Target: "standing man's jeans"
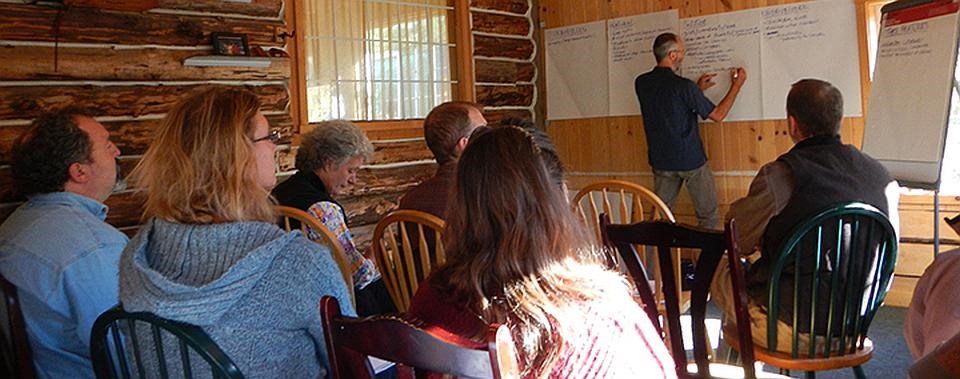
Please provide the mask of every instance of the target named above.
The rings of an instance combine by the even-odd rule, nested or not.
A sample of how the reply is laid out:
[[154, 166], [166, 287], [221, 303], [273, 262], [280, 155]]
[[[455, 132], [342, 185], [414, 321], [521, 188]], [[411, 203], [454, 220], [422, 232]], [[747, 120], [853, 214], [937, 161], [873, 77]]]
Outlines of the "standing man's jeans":
[[667, 205], [672, 210], [682, 184], [686, 182], [688, 192], [692, 200], [698, 221], [698, 225], [705, 228], [720, 229], [720, 223], [716, 193], [713, 175], [708, 163], [705, 163], [697, 169], [686, 171], [663, 171], [654, 169], [654, 191]]

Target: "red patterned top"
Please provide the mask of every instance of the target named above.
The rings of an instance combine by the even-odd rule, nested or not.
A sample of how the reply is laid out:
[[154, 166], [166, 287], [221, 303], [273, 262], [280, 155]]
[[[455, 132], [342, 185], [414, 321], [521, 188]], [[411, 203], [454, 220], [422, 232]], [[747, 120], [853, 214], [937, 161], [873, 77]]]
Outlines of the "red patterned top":
[[[677, 378], [671, 356], [648, 317], [631, 297], [617, 298], [611, 297], [571, 305], [562, 313], [566, 316], [558, 320], [564, 345], [560, 358], [547, 377], [554, 378]], [[425, 280], [421, 285], [412, 301], [409, 313], [415, 317], [449, 332], [470, 338], [483, 337], [487, 330], [487, 325], [476, 315], [465, 307], [450, 303]], [[539, 373], [532, 373], [528, 378], [539, 377]]]

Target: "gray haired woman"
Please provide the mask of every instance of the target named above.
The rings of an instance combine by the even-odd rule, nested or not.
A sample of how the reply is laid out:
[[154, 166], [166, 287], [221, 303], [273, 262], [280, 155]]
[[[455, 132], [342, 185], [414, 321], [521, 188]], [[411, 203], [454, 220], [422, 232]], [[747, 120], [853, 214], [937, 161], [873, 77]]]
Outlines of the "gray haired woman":
[[[303, 136], [295, 164], [298, 172], [288, 179], [275, 187], [272, 193], [280, 204], [297, 208], [305, 211], [320, 221], [336, 236], [346, 254], [351, 267], [356, 295], [358, 315], [365, 316], [396, 311], [380, 275], [372, 261], [361, 254], [356, 247], [348, 227], [344, 209], [332, 196], [341, 195], [355, 184], [358, 170], [364, 162], [372, 156], [373, 147], [362, 130], [350, 122], [342, 120], [324, 121]], [[321, 236], [308, 230], [308, 237], [317, 241]]]

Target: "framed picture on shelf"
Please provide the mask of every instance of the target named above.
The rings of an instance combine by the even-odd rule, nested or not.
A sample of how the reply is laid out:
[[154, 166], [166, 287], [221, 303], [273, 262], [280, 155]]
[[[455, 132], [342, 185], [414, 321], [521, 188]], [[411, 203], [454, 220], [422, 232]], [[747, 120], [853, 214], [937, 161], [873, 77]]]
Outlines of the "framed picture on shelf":
[[211, 33], [211, 41], [215, 54], [219, 55], [236, 56], [248, 56], [250, 51], [247, 40], [247, 36], [243, 34], [229, 33]]

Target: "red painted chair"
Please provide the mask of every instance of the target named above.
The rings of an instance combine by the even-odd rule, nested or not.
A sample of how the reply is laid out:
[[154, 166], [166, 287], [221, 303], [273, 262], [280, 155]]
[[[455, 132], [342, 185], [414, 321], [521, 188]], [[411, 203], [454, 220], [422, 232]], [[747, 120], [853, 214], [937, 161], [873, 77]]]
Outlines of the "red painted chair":
[[425, 328], [422, 322], [398, 315], [381, 315], [359, 319], [342, 315], [337, 299], [325, 295], [321, 300], [320, 308], [329, 359], [331, 377], [335, 379], [359, 379], [374, 378], [373, 370], [367, 358], [372, 356], [413, 368], [418, 378], [429, 372], [443, 373], [460, 377], [505, 379], [519, 377], [513, 342], [508, 329], [502, 325], [491, 325], [486, 343], [475, 342], [440, 330]]

